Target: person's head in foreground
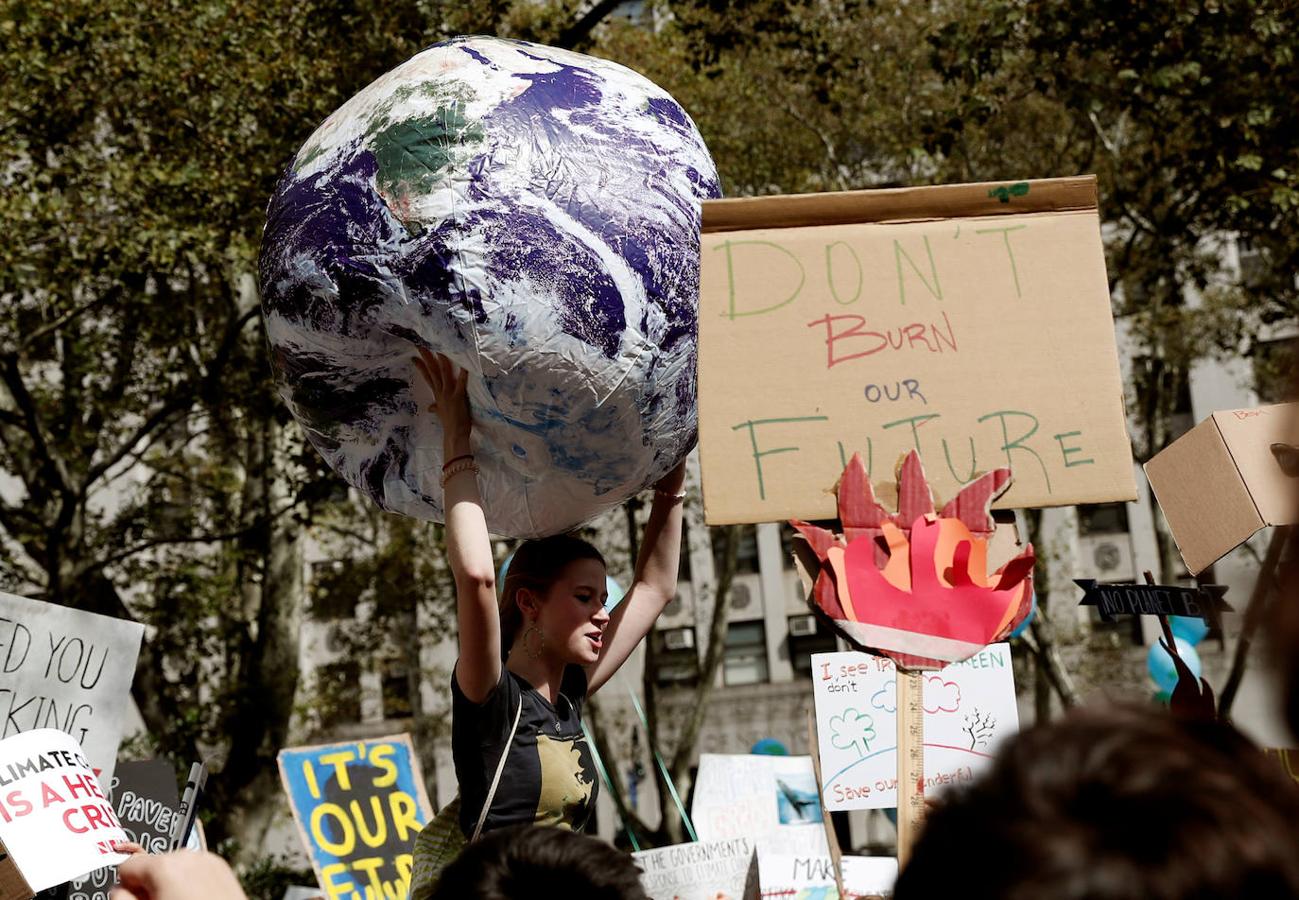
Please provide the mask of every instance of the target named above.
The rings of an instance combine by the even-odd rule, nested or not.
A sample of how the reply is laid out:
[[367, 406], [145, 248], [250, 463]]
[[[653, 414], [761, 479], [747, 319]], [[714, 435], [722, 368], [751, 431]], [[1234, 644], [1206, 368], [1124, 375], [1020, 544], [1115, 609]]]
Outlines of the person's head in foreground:
[[603, 606], [607, 597], [606, 565], [602, 554], [590, 543], [574, 535], [563, 534], [522, 542], [508, 565], [501, 598], [501, 642], [503, 651], [519, 650], [533, 658], [548, 658], [565, 665], [589, 666], [599, 658], [604, 630], [610, 619]]
[[559, 828], [522, 826], [491, 832], [468, 846], [460, 856], [444, 870], [432, 896], [433, 900], [514, 900], [518, 898], [570, 897], [585, 900], [648, 900], [640, 884], [640, 870], [629, 855], [598, 839]]
[[938, 897], [951, 893], [955, 873], [961, 873], [959, 892], [965, 898], [1082, 900], [1172, 900], [1176, 898], [1274, 898], [1299, 896], [1299, 790], [1278, 767], [1227, 725], [1178, 721], [1156, 708], [1078, 709], [1057, 722], [1027, 731], [1006, 742], [992, 769], [967, 788], [943, 797], [929, 816], [909, 862], [896, 881], [895, 900]]

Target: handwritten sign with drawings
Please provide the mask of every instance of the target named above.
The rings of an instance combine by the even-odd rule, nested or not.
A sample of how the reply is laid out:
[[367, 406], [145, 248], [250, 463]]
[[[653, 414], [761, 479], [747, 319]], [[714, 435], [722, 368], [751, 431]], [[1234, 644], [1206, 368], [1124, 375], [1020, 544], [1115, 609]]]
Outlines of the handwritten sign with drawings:
[[32, 890], [39, 891], [62, 884], [105, 865], [116, 865], [127, 858], [112, 850], [113, 845], [127, 839], [108, 798], [76, 739], [56, 729], [36, 729], [0, 741], [0, 837]]
[[746, 837], [756, 840], [765, 835], [810, 832], [824, 840], [821, 811], [811, 759], [807, 756], [790, 756], [702, 754], [695, 780], [691, 816], [700, 840], [715, 840]]
[[[896, 675], [891, 659], [856, 652], [813, 654], [813, 678], [819, 746], [824, 783], [823, 804], [830, 810], [896, 807]], [[969, 781], [990, 764], [1000, 742], [1019, 730], [1009, 644], [998, 642], [964, 661], [923, 676], [925, 794], [939, 793], [951, 785]]]
[[753, 842], [744, 836], [726, 840], [703, 841], [654, 849], [632, 854], [642, 871], [641, 882], [646, 894], [653, 900], [741, 900], [756, 894], [756, 884], [751, 883], [750, 872], [754, 851]]
[[[829, 856], [801, 856], [789, 854], [771, 854], [758, 852], [760, 897], [784, 900], [839, 900], [832, 860]], [[841, 869], [847, 900], [862, 898], [891, 897], [898, 872], [898, 861], [892, 857], [865, 857], [843, 856], [841, 860]]]
[[326, 897], [330, 900], [354, 900], [376, 898], [403, 900], [408, 897], [412, 867], [411, 842], [432, 815], [418, 764], [408, 734], [361, 741], [281, 750], [278, 759], [281, 775], [299, 829]]
[[998, 502], [1001, 507], [1050, 506], [1135, 499], [1136, 493], [1093, 178], [1023, 182], [999, 194], [996, 185], [966, 185], [705, 202], [700, 306], [699, 411], [705, 510], [708, 524], [830, 518], [835, 512], [833, 485], [853, 452], [861, 451], [874, 480], [889, 480], [900, 457], [913, 448], [933, 462], [931, 477], [944, 500], [981, 473], [1007, 466], [1015, 471], [1015, 486]]
[[125, 715], [144, 629], [144, 625], [0, 592], [0, 739], [39, 728], [56, 728], [75, 737], [103, 783], [110, 783], [123, 730]]

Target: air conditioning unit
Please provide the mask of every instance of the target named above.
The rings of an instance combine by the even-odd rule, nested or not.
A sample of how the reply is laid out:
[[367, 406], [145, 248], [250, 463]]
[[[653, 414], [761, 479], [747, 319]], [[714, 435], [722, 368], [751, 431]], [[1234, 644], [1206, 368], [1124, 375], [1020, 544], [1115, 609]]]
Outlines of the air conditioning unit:
[[789, 618], [789, 633], [791, 637], [806, 637], [815, 635], [817, 632], [817, 623], [815, 615], [810, 615], [793, 616]]
[[1094, 578], [1101, 581], [1115, 582], [1133, 580], [1136, 575], [1130, 535], [1126, 532], [1091, 535], [1080, 539], [1080, 576]]
[[730, 621], [742, 621], [759, 620], [764, 618], [763, 594], [760, 576], [756, 573], [746, 573], [735, 576], [731, 588]]
[[679, 628], [664, 632], [663, 636], [664, 648], [670, 651], [694, 649], [694, 631], [689, 628]]

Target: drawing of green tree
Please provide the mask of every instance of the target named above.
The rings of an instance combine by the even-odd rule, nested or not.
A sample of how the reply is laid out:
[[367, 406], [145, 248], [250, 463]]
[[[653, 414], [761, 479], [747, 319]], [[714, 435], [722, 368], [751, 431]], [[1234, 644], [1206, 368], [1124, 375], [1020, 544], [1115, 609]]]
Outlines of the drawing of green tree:
[[873, 723], [873, 718], [867, 713], [848, 708], [839, 716], [834, 716], [830, 718], [831, 739], [832, 745], [840, 750], [855, 749], [863, 758], [870, 748], [870, 742], [877, 738]]

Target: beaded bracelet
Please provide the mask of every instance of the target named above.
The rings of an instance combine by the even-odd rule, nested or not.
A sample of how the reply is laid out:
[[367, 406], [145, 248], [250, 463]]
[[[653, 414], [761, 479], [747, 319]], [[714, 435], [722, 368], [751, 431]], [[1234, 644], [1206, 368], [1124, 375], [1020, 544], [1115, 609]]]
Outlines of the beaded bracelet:
[[444, 489], [449, 479], [464, 472], [473, 472], [476, 477], [480, 470], [479, 466], [472, 458], [454, 460], [445, 467], [441, 477], [441, 484]]
[[473, 454], [462, 454], [451, 459], [442, 465], [442, 471], [446, 471], [455, 463], [461, 460], [470, 459], [474, 458]]
[[682, 492], [678, 493], [669, 492], [656, 488], [654, 492], [656, 497], [679, 502], [684, 500], [687, 496], [687, 492], [683, 490]]

